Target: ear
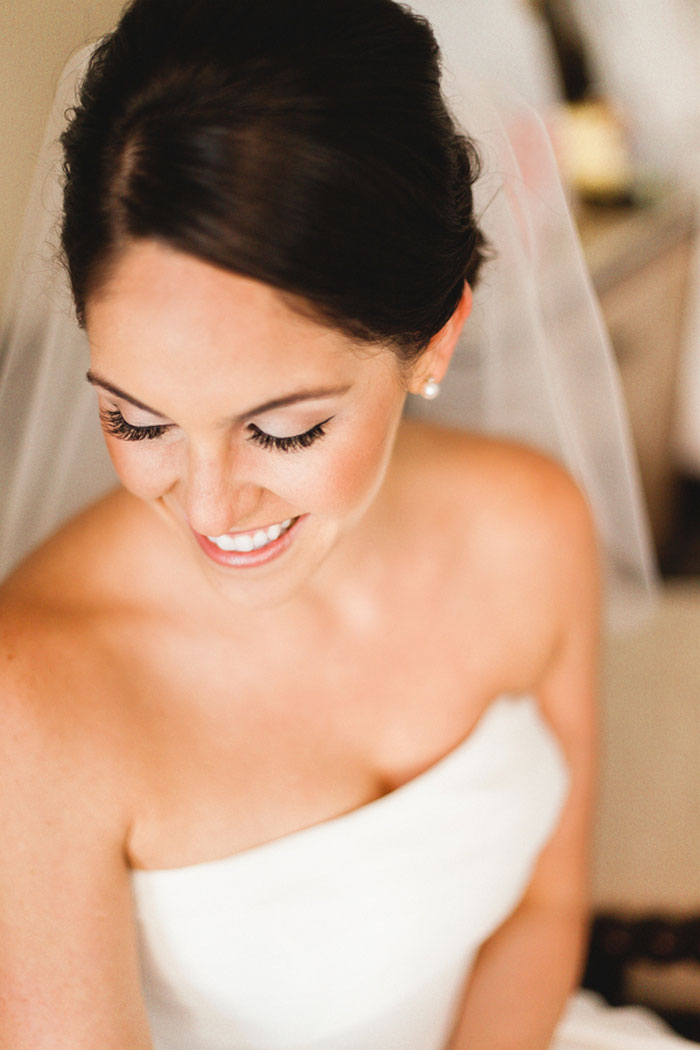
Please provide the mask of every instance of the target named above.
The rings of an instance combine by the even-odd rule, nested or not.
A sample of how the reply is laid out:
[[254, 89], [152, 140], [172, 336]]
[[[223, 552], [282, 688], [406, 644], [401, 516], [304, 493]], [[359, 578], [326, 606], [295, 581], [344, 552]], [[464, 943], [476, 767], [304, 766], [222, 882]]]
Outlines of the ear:
[[441, 383], [446, 373], [464, 324], [472, 311], [472, 293], [470, 285], [465, 282], [462, 296], [453, 314], [441, 330], [434, 335], [420, 357], [415, 363], [408, 388], [410, 393], [419, 394], [426, 380], [430, 377]]

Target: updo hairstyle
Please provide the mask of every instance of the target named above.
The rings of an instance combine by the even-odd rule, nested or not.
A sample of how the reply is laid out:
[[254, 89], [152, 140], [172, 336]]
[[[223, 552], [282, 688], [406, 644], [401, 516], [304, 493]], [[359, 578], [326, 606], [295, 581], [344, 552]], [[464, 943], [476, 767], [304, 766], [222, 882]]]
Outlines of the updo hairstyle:
[[101, 288], [120, 252], [134, 240], [149, 239], [277, 288], [302, 312], [334, 327], [360, 343], [385, 343], [406, 363], [415, 359], [454, 312], [466, 282], [475, 283], [485, 246], [473, 216], [472, 187], [478, 168], [474, 147], [456, 128], [441, 96], [439, 51], [428, 22], [391, 0], [131, 0], [118, 25], [94, 51], [63, 141], [65, 181], [62, 244], [80, 324], [84, 324], [86, 301]]

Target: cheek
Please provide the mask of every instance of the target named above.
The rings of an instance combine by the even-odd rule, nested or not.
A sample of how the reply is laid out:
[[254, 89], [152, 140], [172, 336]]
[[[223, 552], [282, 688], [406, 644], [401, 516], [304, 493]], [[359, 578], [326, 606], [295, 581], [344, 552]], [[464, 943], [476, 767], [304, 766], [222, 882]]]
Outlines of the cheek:
[[[397, 400], [395, 390], [389, 386], [370, 411], [361, 412], [326, 442], [322, 439], [317, 455], [307, 456], [304, 451], [282, 455], [251, 448], [244, 451], [238, 462], [232, 485], [237, 481], [255, 485], [298, 511], [335, 516], [365, 508], [375, 494], [384, 476], [401, 412], [402, 399]], [[117, 473], [125, 488], [140, 499], [153, 502], [178, 485], [184, 465], [177, 443], [127, 442], [105, 434], [107, 448]]]
[[384, 476], [393, 445], [393, 441], [400, 412], [390, 413], [384, 411], [363, 420], [361, 425], [348, 431], [347, 435], [335, 442], [328, 455], [320, 457], [315, 468], [309, 475], [306, 502], [310, 511], [317, 508], [318, 512], [341, 513], [363, 508], [373, 497]]
[[158, 499], [170, 486], [173, 479], [172, 458], [165, 450], [150, 446], [145, 442], [127, 442], [106, 435], [107, 449], [118, 476], [126, 489], [139, 498], [146, 500]]

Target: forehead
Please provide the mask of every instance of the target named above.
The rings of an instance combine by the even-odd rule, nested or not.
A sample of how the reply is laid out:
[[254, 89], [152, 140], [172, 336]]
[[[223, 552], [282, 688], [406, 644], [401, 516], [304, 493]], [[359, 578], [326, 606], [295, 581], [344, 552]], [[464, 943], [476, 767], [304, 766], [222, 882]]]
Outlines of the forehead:
[[152, 334], [160, 342], [175, 341], [178, 330], [188, 335], [193, 328], [197, 331], [199, 348], [229, 336], [249, 341], [262, 341], [284, 333], [291, 338], [302, 337], [313, 342], [346, 343], [341, 334], [293, 310], [280, 292], [266, 284], [228, 271], [197, 258], [152, 241], [136, 241], [118, 255], [105, 280], [87, 304], [86, 314], [88, 335], [97, 330], [103, 335], [104, 322], [108, 319], [116, 342], [122, 333], [158, 322], [158, 327]]
[[231, 387], [241, 388], [242, 401], [263, 400], [289, 382], [307, 384], [350, 382], [380, 362], [385, 368], [395, 356], [376, 347], [376, 353], [358, 352], [358, 348], [345, 334], [294, 311], [280, 292], [258, 281], [238, 275], [154, 242], [135, 242], [121, 253], [103, 284], [87, 305], [86, 326], [91, 348], [91, 365], [95, 370], [146, 403], [162, 405], [165, 398], [176, 402], [189, 391], [214, 394], [223, 388], [230, 402]]

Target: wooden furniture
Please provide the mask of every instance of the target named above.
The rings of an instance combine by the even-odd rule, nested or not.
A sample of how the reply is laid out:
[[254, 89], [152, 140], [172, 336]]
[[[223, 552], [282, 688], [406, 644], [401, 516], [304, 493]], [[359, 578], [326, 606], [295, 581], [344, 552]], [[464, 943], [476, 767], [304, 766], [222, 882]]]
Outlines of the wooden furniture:
[[[655, 617], [634, 635], [608, 639], [604, 660], [600, 774], [593, 877], [594, 921], [584, 982], [615, 1004], [642, 1002], [654, 1008], [688, 1038], [700, 1041], [700, 716], [697, 684], [700, 680], [700, 583], [692, 579], [666, 587]], [[671, 193], [650, 206], [608, 209], [583, 206], [577, 215], [585, 253], [616, 353], [655, 543], [660, 554], [673, 535], [677, 482], [672, 443], [679, 360], [693, 240], [697, 234], [692, 201]]]
[[692, 202], [680, 194], [670, 193], [650, 205], [612, 208], [583, 206], [577, 210], [577, 219], [586, 258], [610, 333], [619, 367], [653, 532], [658, 550], [663, 548], [672, 528], [674, 505], [674, 469], [671, 440], [681, 337], [693, 238], [696, 234]]
[[[614, 1006], [624, 1005], [635, 998], [634, 990], [630, 987], [635, 968], [643, 966], [664, 970], [678, 964], [688, 964], [696, 966], [696, 973], [700, 973], [700, 913], [683, 920], [675, 920], [664, 915], [650, 915], [638, 920], [627, 920], [615, 915], [602, 914], [597, 916], [592, 926], [587, 965], [583, 981], [584, 986], [599, 992]], [[693, 1041], [700, 1041], [700, 1013], [687, 1008], [661, 1009], [657, 1003], [657, 1008], [667, 1022], [680, 1034]]]

